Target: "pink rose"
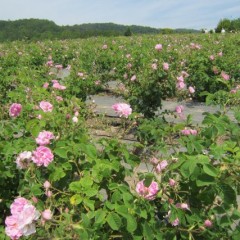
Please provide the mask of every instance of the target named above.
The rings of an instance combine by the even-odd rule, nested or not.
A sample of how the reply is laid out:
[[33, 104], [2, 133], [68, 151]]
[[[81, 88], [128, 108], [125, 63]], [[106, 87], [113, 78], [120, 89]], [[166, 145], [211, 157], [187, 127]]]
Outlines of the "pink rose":
[[43, 164], [46, 168], [53, 160], [54, 158], [54, 156], [49, 148], [48, 148], [44, 146], [41, 146], [37, 148], [33, 153], [32, 160], [37, 166], [42, 166]]
[[157, 51], [161, 51], [162, 49], [162, 44], [157, 44], [155, 47], [155, 48]]
[[177, 77], [177, 81], [180, 82], [184, 82], [184, 79], [182, 75], [179, 77]]
[[158, 173], [162, 172], [168, 165], [168, 162], [165, 160], [164, 160], [159, 163], [158, 164], [156, 167], [156, 172]]
[[176, 181], [173, 179], [169, 179], [169, 185], [172, 187], [176, 185]]
[[133, 81], [137, 80], [136, 79], [136, 75], [133, 75], [130, 80]]
[[19, 197], [15, 199], [13, 203], [12, 203], [10, 207], [11, 211], [12, 216], [13, 215], [17, 215], [22, 211], [24, 206], [27, 204], [28, 204], [28, 200], [22, 197]]
[[226, 74], [223, 70], [221, 73], [221, 77], [225, 80], [226, 80], [226, 81], [230, 79], [230, 75]]
[[142, 181], [138, 182], [136, 186], [136, 191], [138, 194], [146, 199], [150, 200], [154, 200], [155, 199], [157, 194], [159, 190], [157, 182], [153, 181], [152, 182], [149, 186], [150, 187], [145, 187], [143, 179]]
[[66, 88], [66, 86], [64, 86], [57, 82], [58, 83], [55, 83], [53, 84], [53, 88], [60, 90], [65, 90]]
[[42, 133], [41, 131], [36, 139], [35, 139], [37, 144], [42, 145], [46, 145], [50, 144], [50, 140], [52, 139], [56, 139], [55, 138], [52, 132], [48, 131], [42, 131]]
[[50, 182], [46, 180], [43, 185], [45, 189], [49, 189], [51, 186]]
[[14, 103], [10, 106], [9, 111], [10, 118], [11, 117], [15, 117], [19, 116], [22, 110], [22, 105], [18, 103]]
[[169, 69], [169, 64], [167, 63], [163, 63], [163, 70], [168, 71]]
[[189, 92], [189, 93], [193, 94], [195, 91], [195, 89], [191, 86], [188, 88]]
[[46, 81], [43, 85], [43, 88], [47, 89], [49, 85], [48, 81], [47, 83]]
[[150, 163], [154, 165], [157, 165], [159, 161], [157, 158], [153, 157], [151, 158], [150, 159]]
[[151, 66], [153, 70], [157, 70], [157, 64], [155, 63], [154, 62]]
[[107, 49], [108, 47], [105, 43], [102, 47], [102, 49]]
[[51, 220], [52, 218], [52, 213], [50, 209], [47, 209], [43, 211], [41, 215], [42, 215], [43, 220]]
[[130, 106], [131, 105], [129, 105], [125, 103], [117, 103], [113, 105], [112, 108], [121, 118], [123, 116], [127, 118], [132, 112], [132, 110]]
[[212, 61], [215, 59], [213, 55], [212, 55], [208, 58]]
[[179, 81], [176, 85], [176, 87], [180, 90], [185, 88], [185, 84], [186, 83], [182, 82]]
[[181, 114], [184, 110], [184, 106], [180, 105], [178, 105], [178, 107], [177, 105], [175, 109], [178, 114]]
[[213, 224], [212, 221], [211, 221], [208, 219], [204, 221], [204, 226], [208, 228], [211, 228]]
[[184, 210], [190, 210], [188, 204], [186, 203], [177, 203], [176, 206], [178, 208], [180, 208]]
[[52, 112], [53, 108], [53, 105], [50, 103], [46, 101], [41, 101], [39, 105], [41, 109], [45, 112]]

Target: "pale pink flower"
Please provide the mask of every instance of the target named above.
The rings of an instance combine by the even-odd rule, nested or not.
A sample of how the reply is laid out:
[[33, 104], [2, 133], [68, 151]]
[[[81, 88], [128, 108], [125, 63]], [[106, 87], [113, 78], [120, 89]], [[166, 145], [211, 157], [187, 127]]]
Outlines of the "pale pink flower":
[[10, 106], [9, 111], [9, 116], [11, 117], [15, 117], [19, 116], [22, 110], [22, 105], [18, 103], [14, 103]]
[[71, 65], [67, 65], [66, 70], [71, 70]]
[[181, 133], [184, 135], [197, 135], [198, 131], [197, 133], [197, 130], [191, 129], [184, 128], [186, 129], [181, 130]]
[[213, 71], [216, 76], [219, 72], [219, 69], [218, 71], [217, 67], [214, 66], [212, 70], [213, 70]]
[[52, 191], [49, 190], [45, 192], [46, 195], [49, 199], [52, 195]]
[[189, 207], [190, 206], [186, 203], [177, 203], [176, 206], [178, 208], [180, 208], [184, 210], [190, 210]]
[[50, 209], [47, 209], [43, 211], [41, 215], [44, 220], [51, 220], [52, 218], [52, 213]]
[[46, 81], [43, 85], [43, 88], [47, 89], [49, 85], [48, 81], [47, 83]]
[[184, 106], [180, 105], [178, 105], [177, 107], [176, 105], [175, 111], [179, 114], [181, 114], [184, 110]]
[[232, 94], [236, 94], [237, 92], [237, 90], [235, 89], [233, 89], [229, 92]]
[[162, 44], [157, 44], [156, 46], [155, 44], [155, 48], [157, 51], [161, 51], [162, 49]]
[[149, 160], [151, 164], [156, 165], [158, 164], [159, 160], [157, 158], [153, 157], [151, 158], [149, 159], [151, 160]]
[[63, 99], [61, 96], [56, 96], [56, 101], [60, 102], [64, 100]]
[[208, 219], [204, 221], [204, 226], [208, 228], [211, 228], [213, 224], [212, 221], [211, 221]]
[[131, 58], [131, 54], [126, 54], [126, 58]]
[[175, 219], [175, 220], [171, 222], [171, 225], [174, 226], [178, 226], [180, 222], [178, 218]]
[[53, 66], [53, 62], [54, 61], [51, 60], [47, 61], [46, 65], [49, 67], [52, 67]]
[[60, 90], [65, 90], [66, 88], [66, 86], [64, 86], [57, 82], [58, 83], [55, 83], [53, 84], [53, 88]]
[[51, 183], [50, 182], [46, 180], [43, 185], [46, 190], [47, 190], [51, 187]]
[[226, 81], [230, 79], [230, 76], [223, 71], [221, 72], [221, 76], [225, 81], [226, 79]]
[[13, 215], [18, 215], [23, 209], [26, 204], [28, 204], [28, 200], [22, 197], [19, 197], [15, 199], [13, 203], [12, 203], [10, 207], [11, 213]]
[[159, 163], [157, 165], [155, 169], [157, 173], [163, 172], [162, 171], [168, 166], [168, 162], [165, 160], [164, 160]]
[[220, 52], [219, 51], [218, 56], [222, 57], [224, 55], [222, 54], [224, 53]]
[[132, 108], [130, 107], [131, 106], [125, 103], [117, 103], [113, 105], [112, 108], [121, 118], [123, 116], [127, 118], [132, 112]]
[[176, 181], [173, 179], [169, 179], [169, 185], [172, 187], [176, 185]]
[[101, 83], [101, 81], [100, 80], [96, 80], [95, 83], [95, 85], [100, 85]]
[[107, 44], [105, 44], [102, 46], [102, 50], [103, 48], [104, 50], [108, 48]]
[[143, 180], [139, 182], [138, 182], [136, 186], [136, 191], [138, 194], [146, 199], [150, 200], [154, 200], [155, 199], [157, 194], [159, 190], [159, 188], [157, 182], [153, 181], [152, 182], [149, 186], [150, 187], [146, 187], [144, 184], [144, 181]]
[[60, 64], [55, 65], [55, 69], [56, 68], [60, 70], [64, 67]]
[[76, 123], [78, 122], [78, 120], [77, 116], [74, 116], [72, 119], [73, 122]]
[[55, 83], [59, 83], [58, 80], [53, 79], [53, 80], [50, 81], [54, 84]]
[[17, 167], [20, 169], [26, 169], [29, 165], [31, 161], [32, 153], [29, 151], [25, 151], [21, 153], [20, 153], [17, 158], [16, 161]]
[[133, 81], [137, 80], [136, 79], [136, 75], [133, 75], [130, 80]]
[[53, 108], [53, 105], [50, 103], [46, 101], [41, 101], [39, 105], [41, 109], [45, 112], [52, 112]]
[[13, 215], [6, 217], [5, 222], [6, 226], [5, 231], [6, 235], [10, 237], [12, 240], [16, 240], [20, 238], [23, 234], [21, 230], [21, 229], [18, 228], [18, 219], [17, 215]]
[[128, 78], [128, 74], [126, 73], [124, 73], [123, 78], [126, 79]]
[[177, 77], [177, 81], [180, 82], [184, 82], [184, 79], [182, 75], [179, 77]]
[[176, 85], [176, 86], [179, 90], [184, 89], [186, 85], [185, 84], [184, 82], [179, 81]]
[[212, 55], [208, 58], [212, 61], [215, 59], [214, 55]]
[[128, 69], [131, 69], [132, 68], [132, 64], [130, 63], [128, 63], [127, 66]]
[[190, 94], [191, 94], [195, 93], [195, 89], [191, 86], [188, 88]]
[[151, 66], [153, 70], [157, 70], [157, 63], [153, 63]]
[[33, 153], [32, 160], [37, 166], [42, 166], [43, 164], [46, 168], [53, 160], [54, 158], [54, 156], [49, 148], [48, 148], [44, 146], [41, 146], [37, 148]]
[[163, 70], [168, 71], [169, 69], [169, 64], [164, 62], [163, 65]]
[[181, 71], [182, 76], [185, 77], [189, 77], [189, 74], [185, 71]]
[[191, 129], [190, 128], [190, 133], [193, 135], [197, 135], [197, 130]]
[[84, 75], [84, 73], [80, 72], [79, 71], [77, 75], [80, 77], [83, 77]]
[[77, 111], [75, 111], [74, 114], [74, 116], [78, 117], [79, 116], [79, 112]]
[[38, 198], [34, 196], [31, 198], [34, 203], [38, 203]]
[[35, 139], [37, 144], [41, 145], [44, 146], [42, 145], [46, 145], [50, 144], [50, 140], [55, 139], [55, 137], [52, 132], [48, 131], [44, 131], [46, 130], [43, 131], [39, 133], [37, 138]]
[[40, 113], [36, 118], [40, 120], [42, 119], [42, 115]]

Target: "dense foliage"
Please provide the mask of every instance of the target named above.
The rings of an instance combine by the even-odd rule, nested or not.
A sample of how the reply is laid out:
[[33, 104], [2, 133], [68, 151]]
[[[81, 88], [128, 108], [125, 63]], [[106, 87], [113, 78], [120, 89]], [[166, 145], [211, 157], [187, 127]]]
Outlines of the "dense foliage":
[[[233, 35], [165, 35], [106, 38], [94, 38], [82, 40], [22, 42], [0, 44], [0, 185], [0, 239], [40, 239], [132, 239], [187, 240], [229, 239], [238, 240], [240, 236], [239, 220], [240, 216], [238, 199], [240, 194], [239, 176], [240, 162], [240, 141], [239, 86], [240, 76], [239, 53], [239, 34]], [[86, 103], [87, 96], [104, 91], [110, 80], [117, 81], [117, 88], [112, 94], [121, 95], [129, 104], [115, 104], [113, 108], [121, 115], [119, 131], [111, 138], [95, 139], [91, 134], [89, 121], [93, 120], [100, 121], [105, 117], [94, 114]], [[170, 97], [180, 99], [204, 99], [206, 103], [218, 106], [220, 110], [213, 114], [207, 112], [201, 125], [194, 127], [190, 116], [183, 116], [185, 110], [180, 106], [176, 106], [176, 111], [156, 114], [161, 106], [162, 100]], [[119, 138], [130, 131], [134, 133], [137, 140], [135, 144], [120, 143]], [[178, 123], [165, 121], [168, 114], [179, 119]], [[227, 114], [231, 108], [232, 115]]]
[[129, 29], [132, 34], [147, 34], [172, 33], [174, 32], [179, 33], [194, 33], [199, 31], [191, 29], [177, 29], [173, 30], [165, 29], [158, 29], [149, 27], [133, 25], [129, 26], [122, 25], [111, 23], [92, 23], [69, 26], [60, 26], [56, 25], [53, 21], [37, 19], [20, 19], [22, 20], [10, 21], [6, 21], [0, 20], [0, 42], [8, 41], [21, 40], [34, 40], [34, 41], [46, 39], [65, 39], [84, 38], [100, 36], [129, 36]]
[[228, 32], [236, 32], [240, 31], [240, 18], [235, 19], [231, 20], [226, 18], [222, 19], [221, 19], [218, 24], [216, 28], [216, 32], [220, 33], [222, 29], [223, 29]]

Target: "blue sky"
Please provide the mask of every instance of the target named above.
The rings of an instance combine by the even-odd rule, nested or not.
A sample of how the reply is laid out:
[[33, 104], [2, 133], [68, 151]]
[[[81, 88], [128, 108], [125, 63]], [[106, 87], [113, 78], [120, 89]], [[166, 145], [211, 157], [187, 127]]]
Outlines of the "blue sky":
[[129, 0], [55, 0], [0, 0], [0, 20], [13, 20], [27, 18], [35, 18], [52, 20], [59, 25], [71, 25], [84, 23], [111, 22], [127, 25], [138, 25], [149, 26], [159, 28], [189, 28], [200, 29], [204, 28], [211, 29], [216, 27], [220, 19], [225, 18], [234, 19], [240, 17], [240, 0]]

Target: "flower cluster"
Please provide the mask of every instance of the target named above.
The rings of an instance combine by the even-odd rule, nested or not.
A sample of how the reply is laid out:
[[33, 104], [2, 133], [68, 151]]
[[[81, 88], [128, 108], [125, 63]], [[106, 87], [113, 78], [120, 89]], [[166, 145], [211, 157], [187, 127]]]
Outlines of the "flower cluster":
[[6, 227], [5, 230], [6, 233], [10, 238], [15, 240], [20, 238], [22, 236], [28, 236], [36, 232], [35, 223], [36, 220], [40, 217], [40, 213], [36, 209], [28, 200], [22, 197], [16, 198], [10, 207], [12, 215], [7, 217], [5, 220]]
[[21, 153], [20, 153], [17, 158], [16, 161], [17, 167], [20, 169], [26, 169], [29, 165], [30, 162], [32, 158], [32, 153], [29, 151], [25, 151]]
[[62, 85], [57, 81], [59, 80], [52, 80], [53, 86], [53, 88], [60, 90], [65, 90], [66, 88], [67, 87]]
[[192, 129], [188, 129], [186, 128], [182, 130], [181, 131], [182, 134], [187, 136], [188, 135], [197, 135], [197, 130]]
[[121, 118], [123, 116], [127, 118], [132, 112], [132, 108], [130, 107], [131, 106], [125, 103], [117, 103], [113, 105], [112, 108]]
[[41, 101], [39, 105], [40, 108], [45, 112], [52, 112], [53, 108], [53, 105], [50, 103], [46, 101]]
[[53, 161], [54, 157], [53, 153], [50, 151], [52, 150], [44, 146], [40, 146], [34, 151], [33, 152], [32, 160], [37, 166], [41, 166], [44, 165], [46, 167]]

